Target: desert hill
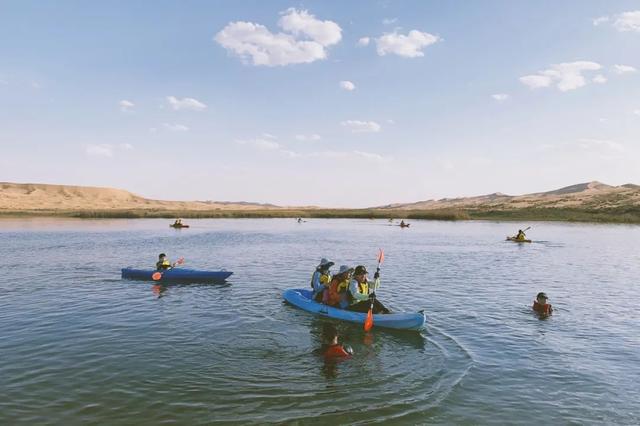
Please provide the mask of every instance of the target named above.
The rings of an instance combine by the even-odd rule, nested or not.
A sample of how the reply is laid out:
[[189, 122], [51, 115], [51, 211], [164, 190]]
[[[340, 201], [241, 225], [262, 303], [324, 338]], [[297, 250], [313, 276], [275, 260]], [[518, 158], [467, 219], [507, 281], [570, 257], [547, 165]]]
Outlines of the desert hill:
[[0, 211], [39, 211], [134, 210], [181, 210], [196, 211], [219, 210], [234, 210], [277, 209], [277, 206], [262, 204], [242, 202], [229, 202], [195, 201], [190, 202], [176, 201], [167, 201], [147, 199], [124, 190], [108, 188], [60, 185], [0, 182]]
[[612, 186], [594, 181], [568, 186], [552, 191], [514, 196], [496, 193], [481, 196], [460, 198], [448, 198], [404, 204], [394, 204], [378, 207], [379, 209], [400, 210], [441, 210], [445, 209], [470, 210], [510, 211], [522, 209], [577, 209], [603, 210], [632, 207], [636, 208], [640, 207], [640, 186], [631, 184]]

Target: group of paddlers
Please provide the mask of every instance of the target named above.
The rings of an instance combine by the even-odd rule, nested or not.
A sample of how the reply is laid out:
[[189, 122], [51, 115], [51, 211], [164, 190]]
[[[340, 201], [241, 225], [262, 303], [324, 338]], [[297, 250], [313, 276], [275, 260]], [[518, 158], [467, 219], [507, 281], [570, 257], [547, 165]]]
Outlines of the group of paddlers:
[[332, 275], [330, 269], [335, 263], [322, 258], [311, 278], [311, 286], [313, 290], [313, 300], [334, 307], [359, 312], [368, 312], [371, 308], [374, 314], [386, 314], [391, 312], [385, 306], [376, 299], [375, 291], [380, 287], [380, 269], [376, 269], [373, 282], [368, 280], [368, 272], [364, 265], [359, 265], [354, 268], [344, 265], [340, 266], [339, 271]]

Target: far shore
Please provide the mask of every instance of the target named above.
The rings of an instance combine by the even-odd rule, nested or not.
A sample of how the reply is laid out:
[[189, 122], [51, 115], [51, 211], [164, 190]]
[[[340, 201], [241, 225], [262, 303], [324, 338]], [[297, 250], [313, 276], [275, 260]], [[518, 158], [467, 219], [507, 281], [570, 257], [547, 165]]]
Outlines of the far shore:
[[640, 208], [631, 207], [627, 208], [601, 209], [543, 208], [525, 208], [510, 210], [495, 210], [475, 209], [456, 210], [356, 209], [266, 209], [244, 210], [185, 210], [141, 209], [75, 210], [0, 210], [0, 217], [52, 217], [89, 218], [162, 218], [171, 219], [178, 218], [189, 219], [212, 218], [341, 218], [376, 219], [435, 220], [453, 221], [462, 220], [539, 221], [589, 222], [600, 223], [617, 223], [640, 224]]

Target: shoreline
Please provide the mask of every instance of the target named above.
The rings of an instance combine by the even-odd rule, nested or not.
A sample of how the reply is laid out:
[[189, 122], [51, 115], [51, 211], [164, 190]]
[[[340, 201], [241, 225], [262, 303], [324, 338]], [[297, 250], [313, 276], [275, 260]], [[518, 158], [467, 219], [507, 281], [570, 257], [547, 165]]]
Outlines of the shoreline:
[[515, 210], [486, 210], [482, 209], [404, 210], [382, 209], [266, 209], [244, 210], [173, 210], [157, 209], [61, 210], [0, 210], [0, 218], [9, 217], [63, 217], [87, 219], [119, 219], [159, 218], [172, 219], [179, 217], [185, 219], [226, 218], [292, 218], [379, 219], [436, 220], [450, 221], [469, 220], [534, 221], [640, 224], [640, 207], [599, 209], [539, 208], [527, 208]]

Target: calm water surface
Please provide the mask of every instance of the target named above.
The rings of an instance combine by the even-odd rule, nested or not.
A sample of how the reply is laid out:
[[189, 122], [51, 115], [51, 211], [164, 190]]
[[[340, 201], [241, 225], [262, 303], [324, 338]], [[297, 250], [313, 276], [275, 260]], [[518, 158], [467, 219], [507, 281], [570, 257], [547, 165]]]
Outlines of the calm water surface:
[[[517, 228], [516, 224], [485, 222], [413, 222], [410, 230], [388, 225], [384, 220], [313, 220], [299, 225], [292, 219], [238, 220], [192, 220], [190, 230], [171, 230], [166, 220], [1, 219], [0, 228], [0, 424], [157, 424], [263, 423], [507, 424], [640, 424], [640, 226], [537, 223], [527, 235], [537, 241], [526, 246], [502, 241]], [[336, 323], [345, 340], [356, 350], [352, 360], [330, 367], [310, 353], [319, 346], [321, 326], [327, 321], [282, 303], [283, 289], [306, 287], [315, 265], [325, 256], [339, 264], [365, 264], [372, 270], [379, 246], [385, 250], [380, 298], [396, 311], [426, 310], [428, 326], [421, 332], [395, 332], [376, 329], [368, 336], [356, 325]], [[224, 268], [235, 272], [226, 285], [171, 285], [158, 291], [151, 283], [120, 280], [120, 267], [151, 267], [162, 250], [174, 259], [184, 255], [188, 267], [205, 269]], [[538, 291], [546, 291], [557, 312], [544, 321], [531, 314], [530, 304]]]

